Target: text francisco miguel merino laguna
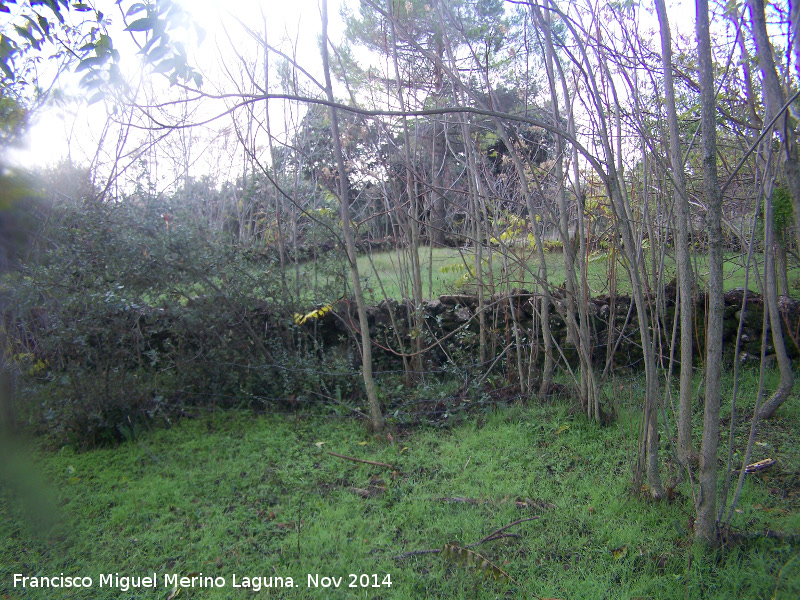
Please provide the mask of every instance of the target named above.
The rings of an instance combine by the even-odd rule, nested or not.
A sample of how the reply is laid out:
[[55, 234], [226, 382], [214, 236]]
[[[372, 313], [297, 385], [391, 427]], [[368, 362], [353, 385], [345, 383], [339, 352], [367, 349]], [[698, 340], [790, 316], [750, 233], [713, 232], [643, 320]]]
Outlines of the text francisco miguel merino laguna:
[[[307, 574], [307, 588], [339, 588], [344, 583], [344, 587], [372, 588], [391, 587], [391, 579], [389, 574], [349, 574], [349, 583], [344, 577], [324, 576], [317, 574]], [[92, 588], [96, 580], [87, 576], [66, 576], [62, 573], [57, 576], [25, 576], [21, 574], [13, 574], [13, 588]], [[117, 573], [100, 574], [98, 584], [99, 588], [115, 588], [123, 592], [133, 589], [144, 588], [158, 588], [159, 577], [154, 572], [145, 576], [124, 576]], [[194, 573], [187, 576], [176, 574], [163, 574], [162, 579], [164, 588], [225, 588], [228, 584], [227, 578], [220, 576], [206, 576], [201, 573]], [[237, 576], [233, 573], [230, 588], [246, 588], [256, 592], [264, 588], [287, 588], [300, 587], [300, 582], [295, 583], [292, 577]]]

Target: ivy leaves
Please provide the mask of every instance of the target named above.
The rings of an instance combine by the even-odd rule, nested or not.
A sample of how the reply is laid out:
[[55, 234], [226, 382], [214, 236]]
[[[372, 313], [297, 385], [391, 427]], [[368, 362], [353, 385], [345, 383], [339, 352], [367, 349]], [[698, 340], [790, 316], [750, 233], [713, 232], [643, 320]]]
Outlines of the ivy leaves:
[[[182, 81], [187, 82], [191, 80], [199, 88], [202, 84], [202, 75], [189, 65], [185, 48], [182, 43], [171, 39], [169, 32], [178, 29], [189, 29], [192, 25], [190, 17], [181, 6], [171, 0], [158, 0], [149, 3], [135, 2], [125, 12], [126, 19], [136, 17], [127, 26], [125, 30], [132, 33], [143, 33], [148, 37], [139, 52], [153, 68], [153, 72], [167, 74], [172, 85]], [[200, 43], [204, 38], [204, 31], [194, 24], [194, 28]]]
[[102, 99], [105, 95], [105, 89], [108, 85], [115, 86], [121, 86], [124, 81], [118, 65], [120, 56], [118, 51], [114, 49], [112, 39], [107, 34], [96, 32], [97, 38], [86, 43], [77, 50], [83, 57], [75, 68], [75, 73], [86, 71], [80, 81], [81, 87], [93, 93], [87, 103], [92, 104]]
[[[89, 104], [102, 99], [109, 88], [120, 87], [125, 83], [119, 68], [120, 56], [108, 31], [111, 22], [103, 12], [95, 8], [90, 2], [62, 0], [32, 0], [18, 9], [12, 26], [0, 35], [0, 69], [3, 74], [3, 88], [18, 80], [22, 60], [30, 53], [43, 51], [48, 43], [58, 48], [57, 55], [69, 54], [76, 63], [74, 71], [82, 74], [80, 86], [90, 93]], [[202, 85], [202, 75], [190, 66], [185, 46], [171, 37], [170, 32], [194, 27], [198, 40], [204, 39], [204, 31], [192, 23], [188, 13], [173, 0], [152, 0], [131, 3], [126, 9], [127, 0], [116, 0], [123, 10], [125, 31], [131, 34], [140, 49], [138, 53], [153, 68], [153, 72], [166, 75], [172, 85], [191, 81], [198, 87]], [[18, 4], [18, 0], [0, 0], [0, 12], [11, 14], [11, 7]], [[69, 12], [77, 16], [73, 25], [68, 24], [65, 18]]]
[[[19, 21], [7, 30], [10, 35], [0, 34], [0, 68], [3, 72], [4, 78], [10, 81], [15, 81], [14, 59], [29, 49], [40, 50], [45, 42], [51, 41], [54, 27], [51, 23], [54, 18], [61, 24], [65, 23], [61, 9], [68, 9], [68, 0], [31, 0], [29, 11], [21, 11]], [[0, 12], [10, 14], [12, 6], [17, 5], [17, 0], [0, 0]], [[52, 15], [47, 16], [39, 11], [46, 7]]]

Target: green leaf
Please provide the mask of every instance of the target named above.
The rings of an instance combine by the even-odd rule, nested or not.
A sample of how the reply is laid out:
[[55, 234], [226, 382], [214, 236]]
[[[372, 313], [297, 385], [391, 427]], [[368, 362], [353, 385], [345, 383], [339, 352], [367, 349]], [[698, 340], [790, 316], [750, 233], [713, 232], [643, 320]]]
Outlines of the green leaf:
[[146, 5], [142, 3], [138, 2], [133, 4], [132, 4], [126, 12], [125, 17], [129, 17], [133, 15], [146, 9]]
[[5, 59], [10, 57], [17, 52], [18, 49], [15, 43], [9, 38], [1, 34], [0, 35], [0, 58]]
[[109, 70], [109, 83], [117, 85], [124, 83], [124, 79], [119, 68], [117, 64], [111, 63]]
[[97, 72], [93, 70], [89, 70], [81, 79], [79, 83], [80, 87], [91, 89], [99, 87], [102, 82]]
[[11, 70], [4, 58], [0, 58], [0, 68], [8, 79], [12, 82], [15, 78], [13, 71]]
[[157, 19], [153, 18], [145, 17], [137, 20], [131, 23], [125, 30], [128, 31], [149, 31], [153, 29], [157, 23]]
[[172, 71], [176, 68], [177, 64], [175, 58], [168, 58], [155, 65], [153, 71], [156, 73], [166, 73]]
[[[42, 3], [47, 5], [56, 16], [59, 21], [59, 23], [64, 24], [64, 18], [60, 8], [58, 0], [43, 0]], [[63, 3], [66, 5], [66, 2]]]
[[30, 30], [37, 32], [40, 36], [44, 36], [44, 32], [41, 27], [39, 23], [30, 16], [25, 15], [25, 19], [30, 23]]
[[610, 550], [611, 553], [615, 560], [621, 560], [627, 555], [628, 551], [628, 546], [627, 544], [618, 548]]
[[95, 52], [97, 56], [105, 55], [113, 46], [112, 40], [109, 36], [105, 34], [101, 34], [98, 40], [95, 44]]
[[44, 35], [49, 36], [50, 32], [50, 24], [48, 20], [41, 15], [37, 15], [37, 18], [40, 28], [44, 33]]
[[157, 41], [159, 41], [156, 36], [152, 36], [143, 46], [138, 53], [139, 55], [147, 56], [150, 51]]
[[76, 67], [74, 72], [80, 72], [87, 69], [92, 69], [100, 66], [104, 64], [108, 59], [108, 55], [103, 55], [101, 56], [94, 56], [86, 58], [80, 61]]
[[37, 40], [35, 38], [27, 28], [17, 25], [14, 26], [14, 27], [18, 34], [35, 44]]
[[169, 52], [170, 48], [164, 45], [160, 45], [152, 49], [147, 55], [147, 60], [152, 63], [154, 63], [165, 56]]

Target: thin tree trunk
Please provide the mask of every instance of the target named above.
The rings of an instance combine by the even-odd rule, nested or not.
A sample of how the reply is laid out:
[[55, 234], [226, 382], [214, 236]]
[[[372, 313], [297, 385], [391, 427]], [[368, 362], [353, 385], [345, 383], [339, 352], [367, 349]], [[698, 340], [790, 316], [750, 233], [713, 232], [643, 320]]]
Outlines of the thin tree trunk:
[[542, 238], [537, 221], [539, 214], [535, 207], [534, 200], [524, 166], [517, 152], [513, 151], [511, 142], [506, 131], [498, 120], [496, 120], [496, 129], [503, 142], [509, 150], [509, 153], [520, 181], [534, 236], [538, 261], [537, 286], [541, 286], [542, 294], [540, 302], [541, 308], [541, 324], [545, 357], [538, 394], [544, 396], [551, 388], [555, 364], [553, 348], [553, 343], [549, 320], [550, 310], [550, 298], [547, 279], [547, 270]]
[[676, 257], [680, 298], [680, 327], [681, 331], [680, 354], [680, 384], [677, 432], [678, 436], [678, 458], [685, 465], [692, 452], [692, 437], [691, 424], [692, 410], [693, 338], [694, 300], [694, 279], [689, 256], [688, 222], [689, 208], [685, 179], [672, 73], [671, 33], [664, 0], [655, 0], [661, 34], [662, 59], [666, 107], [670, 141], [670, 159], [677, 219], [677, 230], [675, 239]]
[[[765, 233], [769, 233], [769, 245], [765, 247], [765, 284], [773, 341], [780, 372], [780, 381], [779, 388], [761, 409], [759, 417], [763, 419], [772, 416], [789, 397], [794, 383], [791, 363], [786, 352], [777, 301], [777, 283], [775, 277], [775, 265], [773, 249], [774, 241], [774, 233], [772, 193], [768, 193], [765, 199]], [[775, 65], [772, 45], [767, 34], [765, 10], [763, 0], [750, 0], [749, 4], [754, 38], [755, 38], [758, 61], [762, 74], [762, 90], [765, 108], [765, 123], [770, 122], [778, 113], [786, 101], [786, 96], [779, 80]], [[775, 129], [782, 141], [781, 157], [787, 184], [792, 199], [798, 242], [800, 242], [800, 163], [798, 159], [793, 128], [785, 111], [775, 124]]]
[[[474, 253], [475, 277], [478, 303], [479, 341], [479, 356], [480, 364], [484, 365], [487, 361], [487, 329], [485, 305], [485, 292], [483, 274], [483, 238], [481, 226], [481, 199], [480, 176], [475, 158], [468, 121], [465, 117], [460, 119], [462, 141], [466, 158], [466, 167], [468, 183], [469, 197], [474, 224]], [[429, 56], [439, 69], [441, 57], [446, 54], [455, 74], [456, 60], [449, 39], [443, 33], [441, 46], [437, 46], [437, 53], [434, 57]], [[453, 75], [453, 83], [457, 89], [455, 93], [456, 101], [465, 104], [467, 92], [463, 84]], [[444, 24], [443, 7], [441, 2], [436, 2], [436, 11], [441, 28], [444, 33]], [[470, 237], [468, 219], [464, 226], [468, 237]], [[443, 70], [445, 65], [440, 65]]]
[[[581, 36], [576, 29], [574, 22], [567, 18], [556, 4], [551, 0], [550, 9], [560, 16], [563, 22], [572, 34], [572, 39], [576, 44], [581, 64], [591, 101], [597, 109], [598, 141], [605, 155], [605, 170], [598, 166], [596, 170], [603, 179], [623, 242], [640, 331], [646, 378], [646, 394], [644, 416], [645, 428], [642, 433], [639, 464], [637, 468], [636, 481], [640, 481], [642, 470], [646, 468], [647, 480], [651, 495], [657, 499], [662, 497], [664, 492], [660, 477], [658, 455], [659, 446], [657, 420], [659, 401], [659, 386], [654, 349], [651, 338], [647, 304], [645, 300], [640, 271], [640, 262], [632, 227], [634, 221], [626, 191], [622, 168], [622, 157], [615, 155], [606, 115], [607, 105], [599, 89], [598, 82], [583, 39], [591, 36]], [[617, 137], [621, 137], [619, 113], [621, 109], [609, 68], [600, 56], [599, 67], [607, 74], [604, 80], [613, 95], [611, 107], [617, 115]], [[565, 76], [561, 73], [562, 85], [565, 85]], [[580, 181], [576, 178], [575, 185], [577, 190]]]
[[[523, 357], [524, 351], [520, 329], [520, 324], [515, 297], [512, 293], [509, 263], [508, 257], [509, 247], [503, 243], [499, 227], [496, 221], [492, 225], [492, 236], [501, 243], [500, 251], [505, 278], [505, 298], [511, 321], [512, 332], [514, 336], [514, 342], [516, 346], [516, 367], [520, 388], [520, 393], [523, 397], [528, 393], [526, 380], [523, 367]], [[502, 315], [502, 308], [499, 301], [495, 305], [494, 310], [497, 315]], [[507, 332], [509, 325], [509, 318], [501, 320], [501, 325]], [[509, 363], [508, 373], [512, 373], [512, 368]]]
[[[740, 30], [737, 40], [740, 54], [740, 60], [742, 68], [742, 73], [745, 86], [744, 92], [747, 102], [751, 128], [758, 128], [760, 123], [756, 108], [756, 101], [757, 97], [753, 89], [751, 64], [752, 64], [751, 56], [747, 47], [744, 32]], [[734, 28], [741, 29], [742, 17], [739, 7], [736, 3], [730, 3], [730, 10], [726, 10], [724, 14]]]
[[789, 37], [792, 41], [792, 49], [794, 53], [796, 75], [800, 78], [800, 1], [796, 0], [792, 0], [790, 3], [790, 18]]
[[445, 202], [444, 195], [438, 191], [439, 183], [439, 172], [437, 168], [437, 161], [439, 154], [437, 150], [438, 145], [436, 131], [436, 122], [432, 121], [433, 133], [431, 141], [432, 148], [431, 151], [432, 156], [431, 163], [431, 179], [432, 183], [431, 196], [431, 231], [429, 235], [431, 246], [441, 247], [445, 246]]
[[759, 412], [759, 419], [770, 418], [787, 399], [791, 393], [794, 383], [792, 364], [786, 350], [782, 327], [782, 321], [778, 304], [778, 287], [776, 279], [775, 248], [773, 204], [772, 199], [772, 185], [767, 185], [768, 191], [765, 201], [765, 212], [764, 216], [765, 228], [765, 289], [772, 337], [780, 374], [780, 380], [778, 388], [764, 405]]
[[478, 182], [479, 175], [475, 161], [469, 128], [466, 122], [462, 122], [462, 130], [467, 158], [472, 204], [474, 227], [474, 257], [476, 290], [478, 302], [479, 336], [479, 352], [480, 366], [484, 367], [489, 359], [487, 345], [487, 329], [485, 305], [485, 292], [483, 274], [483, 234], [481, 226], [480, 193]]
[[[286, 274], [286, 253], [284, 236], [283, 217], [283, 196], [275, 189], [276, 240], [278, 248], [279, 262], [280, 269], [282, 290], [285, 297], [288, 297], [288, 288]], [[270, 156], [270, 168], [273, 168], [275, 158], [272, 135], [269, 108], [269, 99], [265, 99], [265, 122], [268, 145]], [[267, 28], [265, 19], [264, 24], [264, 38], [265, 42], [264, 59], [264, 70], [265, 90], [269, 91], [269, 53], [267, 41]], [[277, 172], [273, 175], [277, 177]]]
[[706, 334], [706, 374], [705, 399], [700, 471], [700, 493], [695, 530], [696, 538], [703, 543], [713, 545], [717, 543], [717, 470], [719, 435], [720, 385], [722, 366], [723, 300], [723, 256], [721, 218], [722, 201], [717, 172], [716, 120], [715, 89], [709, 25], [708, 0], [696, 0], [696, 32], [698, 43], [698, 66], [700, 87], [704, 199], [707, 208], [709, 259], [708, 322]]
[[[413, 302], [413, 342], [414, 356], [412, 360], [412, 368], [418, 376], [422, 370], [423, 329], [424, 325], [422, 310], [422, 287], [421, 270], [419, 256], [419, 223], [418, 198], [415, 190], [416, 186], [412, 184], [412, 171], [410, 159], [411, 147], [407, 119], [403, 116], [402, 121], [404, 141], [403, 157], [406, 177], [406, 191], [408, 206], [409, 241], [410, 245], [409, 249], [411, 272], [411, 283]], [[392, 43], [392, 56], [395, 73], [395, 81], [397, 88], [397, 95], [401, 110], [405, 107], [404, 99], [397, 55], [397, 42], [394, 22], [393, 5], [390, 1], [389, 6], [391, 39]]]
[[[773, 54], [773, 48], [767, 32], [764, 0], [749, 0], [753, 36], [756, 44], [756, 53], [762, 74], [762, 90], [765, 108], [765, 123], [770, 122], [786, 102], [786, 95], [780, 83]], [[784, 172], [792, 201], [795, 223], [795, 233], [800, 248], [800, 161], [793, 128], [786, 110], [776, 122], [774, 128], [782, 141], [781, 158]], [[800, 56], [799, 42], [795, 39], [795, 51]], [[792, 17], [799, 18], [797, 9], [792, 9]], [[796, 28], [793, 33], [797, 36]]]
[[[331, 121], [331, 129], [339, 179], [339, 196], [343, 231], [353, 288], [359, 319], [362, 347], [362, 373], [369, 404], [372, 430], [377, 432], [383, 429], [384, 421], [373, 377], [372, 366], [371, 340], [367, 318], [365, 301], [360, 282], [357, 261], [357, 251], [350, 219], [350, 204], [348, 180], [341, 145], [337, 111], [332, 105], [329, 109]], [[322, 58], [327, 98], [329, 102], [335, 103], [330, 75], [327, 28], [328, 24], [327, 0], [322, 0]]]
[[[561, 135], [556, 135], [556, 151], [555, 178], [558, 186], [556, 197], [559, 212], [558, 231], [563, 245], [566, 295], [565, 302], [567, 317], [568, 340], [573, 343], [578, 353], [580, 364], [581, 405], [589, 417], [599, 420], [599, 403], [596, 392], [593, 367], [591, 363], [591, 344], [588, 333], [588, 300], [585, 285], [579, 290], [575, 272], [575, 253], [569, 233], [568, 208], [566, 201], [564, 163], [564, 143]], [[569, 95], [564, 74], [554, 54], [549, 10], [543, 13], [538, 6], [531, 4], [532, 16], [539, 22], [542, 31], [545, 53], [545, 63], [550, 91], [554, 123], [560, 123], [559, 99], [556, 90], [556, 78], [553, 65], [558, 66], [565, 101], [569, 107]], [[580, 221], [583, 216], [581, 202], [580, 179], [575, 179], [574, 186]], [[585, 238], [580, 241], [580, 248], [585, 252]], [[582, 236], [583, 232], [579, 225], [575, 235]], [[572, 123], [572, 115], [570, 109], [570, 123]], [[586, 278], [581, 277], [583, 285]]]

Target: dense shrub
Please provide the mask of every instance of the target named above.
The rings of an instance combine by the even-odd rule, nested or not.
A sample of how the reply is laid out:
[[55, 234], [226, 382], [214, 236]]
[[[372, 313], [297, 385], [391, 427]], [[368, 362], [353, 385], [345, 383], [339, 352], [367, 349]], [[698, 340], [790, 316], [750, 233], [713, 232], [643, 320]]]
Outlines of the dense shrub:
[[189, 212], [171, 209], [164, 202], [130, 200], [118, 203], [70, 202], [49, 206], [49, 217], [25, 253], [28, 262], [21, 261], [4, 274], [0, 293], [8, 355], [17, 375], [17, 412], [36, 429], [90, 446], [130, 437], [154, 420], [169, 420], [196, 405], [230, 406], [289, 407], [321, 397], [352, 394], [353, 368], [348, 357], [326, 355], [325, 349], [308, 339], [305, 329], [292, 326], [293, 304], [278, 273], [277, 259], [239, 247], [213, 235], [195, 222]]

